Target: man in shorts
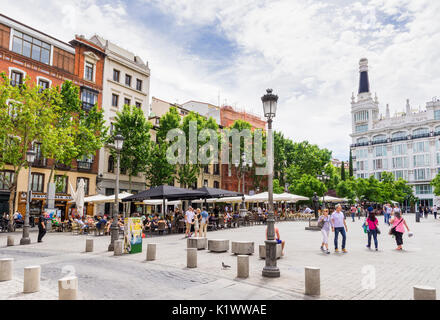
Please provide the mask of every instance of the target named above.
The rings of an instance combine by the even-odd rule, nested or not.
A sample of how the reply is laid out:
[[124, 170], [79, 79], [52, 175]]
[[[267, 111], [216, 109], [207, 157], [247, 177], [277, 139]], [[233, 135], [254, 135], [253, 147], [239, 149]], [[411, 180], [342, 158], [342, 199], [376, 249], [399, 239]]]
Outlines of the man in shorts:
[[[278, 227], [273, 227], [275, 228], [275, 232], [277, 244], [281, 244], [282, 250], [282, 251], [281, 255], [284, 256], [284, 253], [285, 241], [280, 239], [280, 235]], [[267, 227], [266, 229], [266, 241], [267, 239]]]
[[191, 228], [193, 219], [195, 214], [193, 208], [190, 206], [186, 212], [185, 214], [186, 230], [186, 234], [185, 232], [186, 237], [191, 237]]

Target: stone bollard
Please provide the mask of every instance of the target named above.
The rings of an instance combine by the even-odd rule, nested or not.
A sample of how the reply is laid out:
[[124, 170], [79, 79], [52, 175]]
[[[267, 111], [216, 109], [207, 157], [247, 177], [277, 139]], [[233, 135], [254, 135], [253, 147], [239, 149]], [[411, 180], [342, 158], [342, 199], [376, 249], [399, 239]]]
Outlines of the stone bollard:
[[315, 296], [319, 296], [320, 294], [320, 270], [319, 268], [311, 267], [305, 267], [305, 295]]
[[121, 256], [123, 253], [123, 241], [121, 240], [117, 240], [115, 241], [114, 242], [114, 256]]
[[40, 279], [41, 267], [39, 266], [32, 266], [28, 267], [24, 267], [24, 287], [23, 292], [26, 293], [31, 293], [38, 292], [40, 289]]
[[7, 238], [7, 246], [14, 246], [15, 244], [15, 240], [14, 236], [9, 235]]
[[237, 258], [237, 278], [248, 278], [249, 276], [249, 256], [247, 255], [238, 255]]
[[0, 259], [0, 282], [3, 281], [7, 281], [12, 280], [13, 276], [13, 263], [14, 259], [12, 258], [4, 258]]
[[59, 300], [77, 300], [78, 286], [78, 278], [76, 277], [67, 277], [58, 280], [59, 298]]
[[146, 261], [152, 261], [156, 260], [156, 244], [150, 244], [152, 243], [148, 244], [147, 245], [147, 250], [146, 257]]
[[197, 248], [187, 248], [187, 267], [190, 268], [196, 268], [197, 266]]
[[423, 286], [414, 286], [413, 288], [414, 296], [414, 300], [436, 300], [436, 289], [434, 288]]
[[86, 239], [86, 252], [93, 252], [94, 248], [94, 239]]

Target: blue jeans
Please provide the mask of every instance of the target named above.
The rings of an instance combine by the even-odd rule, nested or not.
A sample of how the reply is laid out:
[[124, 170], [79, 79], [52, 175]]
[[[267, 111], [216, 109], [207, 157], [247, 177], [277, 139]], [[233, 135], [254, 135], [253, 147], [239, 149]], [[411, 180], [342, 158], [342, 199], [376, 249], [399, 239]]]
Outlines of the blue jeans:
[[376, 229], [372, 230], [369, 230], [368, 235], [368, 247], [371, 247], [371, 238], [373, 235], [375, 247], [376, 249], [378, 248], [377, 231]]
[[342, 236], [342, 249], [345, 249], [346, 241], [346, 232], [344, 227], [337, 227], [339, 228], [335, 228], [335, 237], [334, 241], [335, 249], [338, 249], [338, 236], [340, 232]]
[[351, 213], [352, 221], [355, 222], [355, 213]]
[[389, 224], [390, 216], [390, 214], [386, 213], [384, 213], [384, 223]]

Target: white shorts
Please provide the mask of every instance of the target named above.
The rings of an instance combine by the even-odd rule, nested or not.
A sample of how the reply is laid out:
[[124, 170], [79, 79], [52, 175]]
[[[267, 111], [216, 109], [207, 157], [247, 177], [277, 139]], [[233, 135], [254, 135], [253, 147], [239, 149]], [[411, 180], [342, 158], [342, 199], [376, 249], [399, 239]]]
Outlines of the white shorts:
[[325, 230], [326, 229], [321, 229], [322, 237], [322, 241], [324, 244], [328, 244], [329, 231]]

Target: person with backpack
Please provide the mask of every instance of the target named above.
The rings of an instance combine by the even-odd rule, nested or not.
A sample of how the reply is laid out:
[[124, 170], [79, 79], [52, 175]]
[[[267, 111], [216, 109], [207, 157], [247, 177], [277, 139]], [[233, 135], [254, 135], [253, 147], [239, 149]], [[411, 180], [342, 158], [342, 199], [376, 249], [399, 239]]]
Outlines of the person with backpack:
[[394, 217], [391, 218], [390, 223], [391, 225], [392, 223], [392, 227], [390, 231], [390, 235], [394, 235], [395, 237], [396, 242], [397, 246], [396, 250], [402, 250], [403, 240], [403, 235], [405, 231], [405, 226], [411, 236], [410, 230], [404, 218], [402, 217], [400, 212], [396, 212], [394, 216]]
[[377, 236], [380, 231], [379, 232], [378, 225], [378, 219], [376, 218], [376, 214], [374, 211], [370, 212], [368, 218], [367, 218], [365, 223], [367, 227], [368, 239], [368, 243], [366, 247], [371, 250], [371, 239], [373, 236], [375, 246], [375, 250], [378, 251], [378, 243]]
[[322, 239], [322, 243], [320, 249], [327, 254], [331, 254], [328, 248], [328, 239], [330, 231], [330, 225], [331, 223], [329, 215], [329, 211], [327, 208], [323, 210], [323, 214], [319, 217], [318, 221], [318, 225], [321, 229]]

